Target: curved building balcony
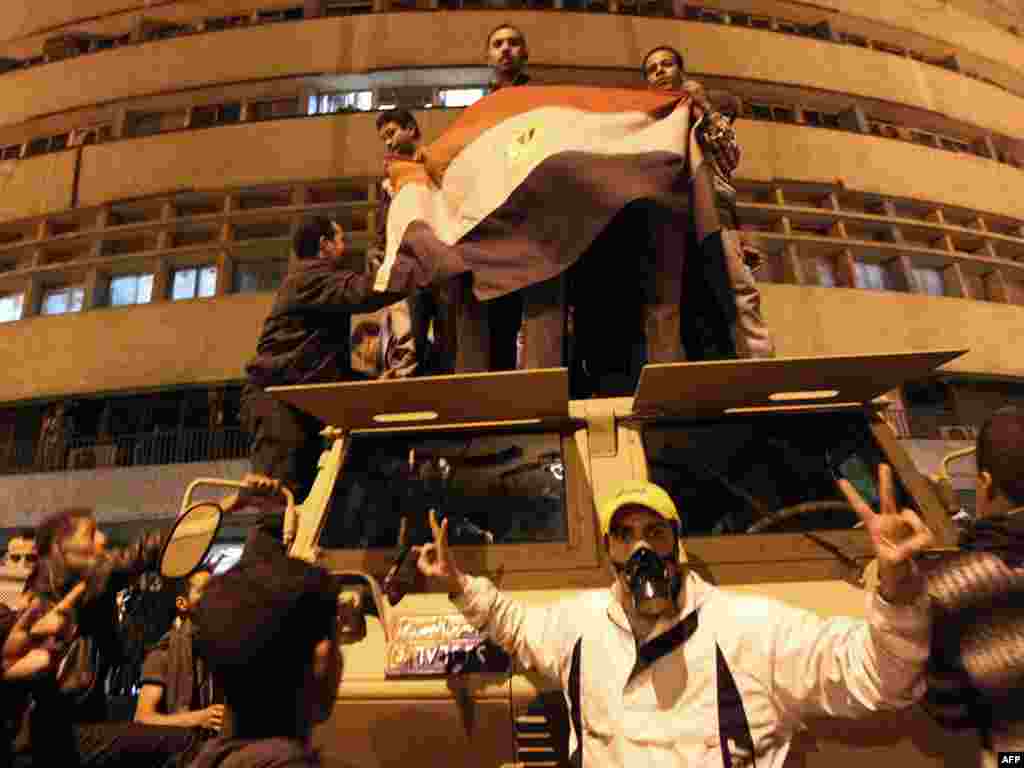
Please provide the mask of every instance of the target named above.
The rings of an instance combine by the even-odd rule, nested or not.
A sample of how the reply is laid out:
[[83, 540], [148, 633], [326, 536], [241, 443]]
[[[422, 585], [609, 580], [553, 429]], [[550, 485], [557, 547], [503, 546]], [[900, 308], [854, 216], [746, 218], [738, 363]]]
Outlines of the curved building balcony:
[[[937, 113], [973, 126], [1021, 139], [1024, 131], [1015, 116], [1024, 112], [1024, 97], [949, 69], [886, 52], [746, 27], [591, 13], [548, 13], [519, 11], [428, 14], [381, 14], [310, 20], [288, 24], [267, 24], [127, 46], [0, 75], [0, 97], [7, 106], [3, 125], [15, 125], [36, 118], [132, 99], [216, 85], [312, 75], [371, 72], [403, 67], [464, 67], [482, 64], [481, 37], [499, 18], [520, 25], [529, 38], [533, 65], [541, 67], [634, 71], [645, 52], [657, 44], [672, 43], [686, 52], [688, 69], [699, 75], [762, 81], [871, 99]], [[1017, 88], [1022, 67], [1006, 87]], [[252, 52], [273, 50], [274, 56], [254, 56]]]

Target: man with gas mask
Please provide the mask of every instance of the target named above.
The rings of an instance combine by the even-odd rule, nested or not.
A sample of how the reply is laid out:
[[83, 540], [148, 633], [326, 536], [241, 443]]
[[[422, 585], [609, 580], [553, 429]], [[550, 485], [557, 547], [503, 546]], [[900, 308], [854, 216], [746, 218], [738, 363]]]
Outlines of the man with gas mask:
[[932, 542], [932, 535], [913, 511], [898, 508], [893, 495], [891, 470], [885, 465], [879, 471], [881, 510], [877, 515], [844, 480], [840, 487], [863, 521], [879, 561], [879, 591], [870, 595], [866, 621], [843, 617], [829, 620], [773, 600], [730, 593], [708, 584], [689, 569], [679, 536], [680, 519], [673, 501], [663, 489], [650, 483], [630, 483], [599, 506], [599, 523], [615, 580], [608, 591], [589, 591], [555, 606], [527, 607], [500, 593], [488, 579], [468, 577], [460, 571], [447, 544], [447, 526], [433, 521], [435, 541], [420, 552], [419, 569], [428, 577], [441, 578], [467, 620], [516, 657], [521, 665], [560, 682], [569, 707], [571, 764], [592, 766], [783, 765], [793, 733], [812, 715], [854, 716], [911, 705], [923, 692], [923, 669], [928, 656], [930, 610], [923, 580], [912, 559]]

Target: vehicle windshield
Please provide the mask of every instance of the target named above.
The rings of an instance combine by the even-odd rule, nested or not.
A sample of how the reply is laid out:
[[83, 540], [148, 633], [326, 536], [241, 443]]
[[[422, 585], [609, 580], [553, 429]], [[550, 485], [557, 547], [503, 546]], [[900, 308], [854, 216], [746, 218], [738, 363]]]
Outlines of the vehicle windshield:
[[[644, 428], [643, 439], [651, 480], [666, 488], [679, 508], [685, 535], [694, 536], [754, 532], [775, 533], [852, 528], [860, 521], [837, 488], [836, 479], [846, 478], [877, 511], [878, 506], [877, 467], [885, 459], [862, 411], [759, 415], [714, 422], [658, 422]], [[897, 498], [901, 505], [907, 501], [907, 495], [894, 474]]]
[[559, 432], [519, 431], [498, 433], [360, 434], [351, 436], [346, 459], [334, 489], [320, 541], [321, 547], [341, 549], [391, 548], [404, 544], [417, 545], [429, 540], [428, 510], [433, 509], [449, 520], [449, 539], [455, 545], [503, 544], [567, 541], [564, 466]]

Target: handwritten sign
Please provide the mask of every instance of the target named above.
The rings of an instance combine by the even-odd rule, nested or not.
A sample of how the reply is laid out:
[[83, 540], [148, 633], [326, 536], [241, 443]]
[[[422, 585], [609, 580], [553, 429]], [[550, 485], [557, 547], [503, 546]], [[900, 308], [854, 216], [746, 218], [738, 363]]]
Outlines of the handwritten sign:
[[489, 641], [459, 614], [425, 617], [408, 616], [400, 617], [397, 623], [395, 637], [389, 644], [387, 651], [386, 674], [390, 677], [411, 677], [481, 673], [507, 674], [511, 667], [511, 660], [503, 650]]

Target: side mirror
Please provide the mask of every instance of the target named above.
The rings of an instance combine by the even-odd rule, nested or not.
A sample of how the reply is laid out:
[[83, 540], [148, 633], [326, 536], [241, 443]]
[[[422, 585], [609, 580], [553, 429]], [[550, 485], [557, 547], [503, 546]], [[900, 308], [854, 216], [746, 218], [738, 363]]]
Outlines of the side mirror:
[[178, 579], [187, 577], [201, 565], [207, 556], [220, 528], [224, 511], [216, 504], [209, 502], [194, 504], [177, 520], [172, 528], [161, 554], [159, 571], [162, 577], [170, 579]]
[[373, 599], [364, 587], [356, 590], [340, 592], [338, 603], [338, 617], [339, 631], [338, 638], [341, 645], [348, 645], [358, 643], [366, 637], [367, 631], [366, 613], [368, 604], [372, 604]]

